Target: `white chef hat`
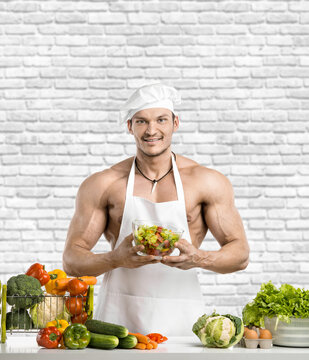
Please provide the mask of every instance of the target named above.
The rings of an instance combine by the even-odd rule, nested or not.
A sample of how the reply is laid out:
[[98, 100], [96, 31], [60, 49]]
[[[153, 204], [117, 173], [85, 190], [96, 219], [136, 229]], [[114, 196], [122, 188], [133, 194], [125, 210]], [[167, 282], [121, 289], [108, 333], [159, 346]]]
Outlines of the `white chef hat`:
[[165, 108], [171, 110], [174, 114], [174, 104], [181, 104], [181, 99], [180, 95], [175, 88], [157, 82], [152, 84], [142, 86], [134, 92], [120, 109], [119, 119], [119, 123], [122, 124], [126, 122], [127, 120], [132, 118], [134, 114], [141, 110], [152, 108]]

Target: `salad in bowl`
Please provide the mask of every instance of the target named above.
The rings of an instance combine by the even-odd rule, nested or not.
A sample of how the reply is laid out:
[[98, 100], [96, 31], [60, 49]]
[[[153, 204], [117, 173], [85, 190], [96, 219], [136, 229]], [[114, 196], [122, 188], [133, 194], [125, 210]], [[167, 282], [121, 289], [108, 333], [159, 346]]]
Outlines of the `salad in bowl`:
[[164, 256], [169, 255], [173, 252], [175, 243], [180, 240], [184, 230], [176, 229], [176, 228], [167, 224], [158, 224], [158, 222], [154, 221], [135, 220], [132, 224], [133, 226], [133, 232], [135, 245], [144, 245], [144, 251], [139, 251], [138, 254], [143, 256], [148, 255], [154, 255], [157, 259], [161, 259], [163, 255]]

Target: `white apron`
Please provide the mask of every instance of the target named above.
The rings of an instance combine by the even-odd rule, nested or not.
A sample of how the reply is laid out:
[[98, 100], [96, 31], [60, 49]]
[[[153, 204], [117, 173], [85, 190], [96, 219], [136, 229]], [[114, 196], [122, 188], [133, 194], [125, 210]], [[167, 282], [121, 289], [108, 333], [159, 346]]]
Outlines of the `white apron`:
[[[135, 269], [130, 269], [121, 267], [105, 273], [99, 296], [95, 314], [95, 318], [104, 321], [126, 326], [130, 332], [138, 332], [144, 334], [152, 332], [158, 332], [168, 336], [192, 336], [192, 326], [199, 316], [205, 314], [202, 295], [196, 271], [195, 269], [185, 270], [170, 267], [161, 263], [142, 266]], [[176, 187], [178, 200], [156, 203], [140, 197], [133, 196], [135, 172], [135, 160], [132, 165], [128, 180], [125, 205], [119, 235], [115, 247], [117, 248], [126, 236], [132, 233], [132, 221], [140, 219], [145, 220], [154, 220], [160, 223], [167, 223], [179, 229], [184, 229], [183, 238], [191, 243], [186, 214], [184, 194], [181, 180], [178, 169], [173, 156], [172, 157], [173, 171]]]

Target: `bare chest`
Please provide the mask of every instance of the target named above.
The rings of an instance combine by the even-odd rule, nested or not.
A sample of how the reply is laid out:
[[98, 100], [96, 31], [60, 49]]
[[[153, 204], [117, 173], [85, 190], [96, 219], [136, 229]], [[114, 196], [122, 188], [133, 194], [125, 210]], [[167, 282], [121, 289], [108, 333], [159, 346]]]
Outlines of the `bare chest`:
[[[199, 200], [199, 196], [198, 189], [195, 189], [186, 179], [182, 179], [185, 201], [186, 214], [191, 238], [193, 244], [198, 248], [206, 233], [207, 229], [203, 220], [202, 211], [202, 205]], [[158, 183], [157, 184], [154, 192], [152, 192], [153, 183], [136, 174], [135, 178], [133, 196], [141, 197], [156, 203], [178, 200], [176, 187], [173, 174], [169, 175]], [[108, 216], [109, 218], [108, 225], [104, 234], [107, 239], [113, 243], [115, 243], [118, 237], [124, 209], [126, 194], [126, 180], [124, 179], [117, 184], [113, 185], [109, 196], [108, 207]]]

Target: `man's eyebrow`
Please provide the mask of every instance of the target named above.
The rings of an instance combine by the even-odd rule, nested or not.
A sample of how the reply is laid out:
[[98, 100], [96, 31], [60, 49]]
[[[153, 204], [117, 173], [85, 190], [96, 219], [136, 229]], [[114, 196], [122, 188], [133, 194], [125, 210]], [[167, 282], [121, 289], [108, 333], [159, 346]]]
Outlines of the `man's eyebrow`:
[[[142, 117], [138, 116], [136, 117], [134, 117], [134, 119], [138, 119], [147, 120], [147, 118]], [[167, 116], [170, 116], [167, 114], [162, 114], [156, 117], [159, 118]]]

